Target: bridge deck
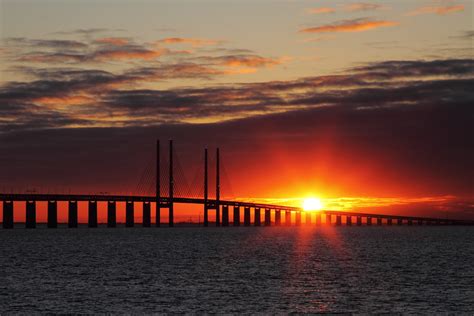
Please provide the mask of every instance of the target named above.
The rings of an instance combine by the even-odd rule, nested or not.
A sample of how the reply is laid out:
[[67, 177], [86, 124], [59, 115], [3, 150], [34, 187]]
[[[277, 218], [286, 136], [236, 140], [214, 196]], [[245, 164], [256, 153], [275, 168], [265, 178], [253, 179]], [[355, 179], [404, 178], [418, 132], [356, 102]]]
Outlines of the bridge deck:
[[[100, 195], [78, 194], [0, 194], [0, 201], [113, 201], [152, 202], [156, 202], [156, 196], [119, 195]], [[380, 218], [387, 219], [421, 221], [447, 221], [447, 219], [428, 217], [411, 216], [384, 214], [364, 213], [350, 211], [323, 210], [318, 213], [323, 214], [346, 216]], [[245, 207], [269, 209], [285, 211], [300, 212], [304, 210], [298, 207], [260, 203], [226, 200], [219, 200], [220, 205]], [[195, 204], [204, 204], [204, 199], [200, 198], [184, 198], [176, 197], [172, 199], [174, 203]], [[450, 220], [449, 221], [455, 224], [460, 224], [473, 225], [474, 221], [464, 220]], [[169, 197], [160, 197], [160, 205], [164, 208], [168, 207], [169, 203]], [[215, 204], [217, 200], [208, 199], [208, 204]]]

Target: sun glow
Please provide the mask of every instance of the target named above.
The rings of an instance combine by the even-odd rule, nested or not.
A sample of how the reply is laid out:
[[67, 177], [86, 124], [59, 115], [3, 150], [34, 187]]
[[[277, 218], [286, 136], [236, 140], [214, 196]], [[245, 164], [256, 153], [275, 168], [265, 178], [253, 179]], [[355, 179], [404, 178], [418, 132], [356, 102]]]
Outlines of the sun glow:
[[318, 198], [308, 198], [303, 201], [303, 210], [306, 211], [320, 211], [323, 207], [322, 201]]

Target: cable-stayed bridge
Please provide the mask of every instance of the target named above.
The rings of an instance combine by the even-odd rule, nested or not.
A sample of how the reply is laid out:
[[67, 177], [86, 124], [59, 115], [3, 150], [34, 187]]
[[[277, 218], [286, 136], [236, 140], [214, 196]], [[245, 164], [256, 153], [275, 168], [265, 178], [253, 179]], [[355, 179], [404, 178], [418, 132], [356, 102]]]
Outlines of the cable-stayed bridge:
[[[203, 226], [244, 226], [301, 225], [304, 216], [304, 224], [327, 225], [394, 225], [473, 225], [474, 221], [382, 214], [363, 213], [347, 211], [324, 210], [317, 212], [306, 212], [299, 207], [240, 201], [236, 199], [221, 199], [221, 180], [228, 191], [232, 191], [231, 185], [221, 159], [218, 147], [213, 161], [209, 159], [208, 148], [204, 149], [202, 175], [196, 174], [190, 185], [181, 166], [179, 158], [173, 149], [173, 141], [169, 140], [169, 151], [163, 155], [160, 149], [160, 140], [156, 144], [156, 155], [152, 161], [145, 166], [133, 194], [110, 194], [106, 193], [92, 194], [45, 194], [33, 192], [19, 193], [0, 193], [0, 199], [3, 205], [3, 228], [14, 228], [14, 202], [25, 202], [25, 228], [36, 228], [36, 204], [40, 201], [47, 201], [47, 228], [54, 228], [58, 227], [58, 201], [68, 202], [68, 227], [73, 228], [78, 227], [78, 202], [87, 201], [88, 228], [98, 227], [98, 203], [107, 203], [107, 227], [117, 227], [117, 203], [126, 203], [125, 227], [135, 227], [135, 203], [143, 203], [142, 227], [162, 226], [161, 219], [164, 211], [168, 218], [167, 225], [173, 227], [175, 223], [174, 205], [178, 203], [202, 205], [204, 213]], [[209, 178], [210, 165], [215, 165], [213, 169], [215, 177]], [[154, 223], [152, 223], [152, 204], [155, 205]], [[209, 221], [209, 212], [214, 214], [214, 222]], [[210, 183], [215, 190], [211, 196]]]

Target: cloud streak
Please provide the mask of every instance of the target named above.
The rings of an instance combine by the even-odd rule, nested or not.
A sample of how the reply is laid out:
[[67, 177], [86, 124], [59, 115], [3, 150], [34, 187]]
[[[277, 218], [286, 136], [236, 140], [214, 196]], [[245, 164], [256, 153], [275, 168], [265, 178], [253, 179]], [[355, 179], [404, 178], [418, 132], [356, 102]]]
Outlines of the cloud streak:
[[451, 5], [449, 6], [423, 6], [416, 9], [412, 11], [407, 13], [406, 15], [410, 16], [414, 16], [426, 14], [434, 14], [443, 16], [444, 15], [452, 14], [458, 12], [464, 11], [465, 8], [464, 5]]
[[299, 32], [304, 33], [324, 33], [347, 32], [361, 32], [375, 29], [383, 27], [395, 26], [399, 24], [393, 21], [377, 20], [366, 18], [359, 18], [361, 19], [356, 19], [339, 21], [334, 23], [321, 25], [319, 26], [301, 29]]
[[356, 3], [348, 4], [344, 5], [345, 10], [348, 11], [353, 12], [364, 11], [368, 11], [379, 10], [385, 8], [387, 8], [383, 5], [371, 3], [365, 3], [359, 2], [361, 3]]
[[335, 13], [336, 11], [336, 9], [329, 7], [321, 7], [317, 8], [310, 8], [306, 10], [307, 13], [312, 14], [328, 14]]

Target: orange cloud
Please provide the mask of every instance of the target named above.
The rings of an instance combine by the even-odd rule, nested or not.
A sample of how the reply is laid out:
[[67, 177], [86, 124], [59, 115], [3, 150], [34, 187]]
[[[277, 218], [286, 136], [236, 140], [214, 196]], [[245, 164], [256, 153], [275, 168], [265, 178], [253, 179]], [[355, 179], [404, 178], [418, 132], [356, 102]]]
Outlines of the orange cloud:
[[352, 12], [361, 11], [365, 11], [378, 10], [384, 8], [384, 6], [379, 4], [365, 3], [351, 3], [353, 4], [349, 4], [345, 5], [345, 10], [348, 11]]
[[146, 60], [150, 60], [158, 57], [162, 55], [168, 51], [166, 50], [158, 50], [136, 49], [121, 49], [117, 50], [107, 50], [99, 51], [94, 54], [94, 59], [97, 60], [107, 60], [105, 59], [114, 60], [140, 59]]
[[327, 7], [322, 7], [318, 8], [311, 8], [306, 10], [308, 13], [313, 14], [323, 14], [334, 13], [337, 11], [333, 8]]
[[166, 38], [158, 41], [158, 43], [173, 44], [189, 44], [193, 46], [194, 47], [205, 46], [216, 45], [220, 43], [221, 41], [206, 39], [188, 38], [184, 38], [174, 37], [172, 38]]
[[369, 30], [381, 27], [385, 27], [398, 25], [398, 22], [388, 21], [375, 20], [361, 19], [357, 19], [353, 20], [346, 20], [331, 24], [324, 25], [316, 27], [306, 28], [299, 31], [305, 33], [314, 33], [337, 32], [360, 32]]
[[62, 96], [58, 97], [40, 97], [32, 100], [34, 103], [51, 106], [52, 105], [74, 105], [85, 104], [93, 101], [93, 99], [89, 97], [81, 96]]
[[226, 56], [222, 57], [222, 61], [221, 64], [225, 66], [234, 67], [242, 67], [240, 66], [249, 67], [269, 67], [277, 65], [282, 62], [276, 59], [268, 58], [258, 56], [248, 55], [246, 56]]
[[109, 44], [117, 46], [123, 46], [129, 44], [129, 40], [124, 38], [110, 37], [106, 38], [102, 38], [95, 41], [96, 43], [105, 44]]
[[426, 6], [420, 7], [413, 11], [406, 14], [406, 15], [411, 16], [413, 16], [425, 14], [430, 14], [445, 15], [457, 12], [464, 11], [465, 8], [464, 5], [452, 5], [450, 6]]

